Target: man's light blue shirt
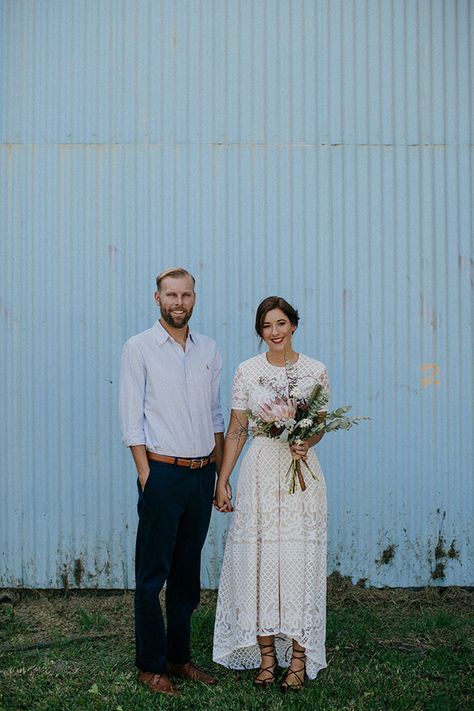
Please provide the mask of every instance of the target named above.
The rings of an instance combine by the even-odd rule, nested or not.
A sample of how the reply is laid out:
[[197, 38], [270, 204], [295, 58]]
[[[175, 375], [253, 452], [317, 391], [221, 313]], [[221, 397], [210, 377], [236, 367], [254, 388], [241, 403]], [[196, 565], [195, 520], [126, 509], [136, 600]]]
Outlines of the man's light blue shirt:
[[144, 444], [149, 451], [161, 454], [190, 458], [207, 456], [215, 447], [214, 434], [225, 430], [219, 398], [219, 390], [222, 367], [222, 360], [215, 341], [189, 329], [185, 350], [174, 340], [157, 319], [153, 327], [128, 339], [122, 350], [120, 386], [120, 417], [123, 443], [128, 446]]

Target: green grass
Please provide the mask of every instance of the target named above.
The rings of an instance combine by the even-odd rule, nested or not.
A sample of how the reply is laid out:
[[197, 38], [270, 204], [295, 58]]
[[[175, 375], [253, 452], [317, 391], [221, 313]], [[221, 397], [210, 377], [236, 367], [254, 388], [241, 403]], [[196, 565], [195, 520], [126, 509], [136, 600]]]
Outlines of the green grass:
[[204, 592], [202, 604], [193, 617], [193, 653], [195, 662], [218, 676], [220, 683], [214, 688], [191, 682], [179, 682], [182, 698], [172, 699], [153, 694], [137, 683], [133, 660], [133, 627], [132, 596], [129, 592], [115, 594], [73, 593], [66, 597], [59, 594], [24, 593], [14, 605], [0, 605], [0, 711], [147, 711], [152, 709], [226, 711], [320, 710], [325, 711], [460, 711], [474, 708], [472, 681], [472, 592], [453, 588], [416, 591], [367, 589], [352, 585], [345, 579], [333, 574], [329, 582], [327, 633], [328, 667], [299, 694], [283, 695], [276, 689], [259, 690], [253, 687], [254, 672], [236, 672], [216, 666], [211, 660], [215, 593]]

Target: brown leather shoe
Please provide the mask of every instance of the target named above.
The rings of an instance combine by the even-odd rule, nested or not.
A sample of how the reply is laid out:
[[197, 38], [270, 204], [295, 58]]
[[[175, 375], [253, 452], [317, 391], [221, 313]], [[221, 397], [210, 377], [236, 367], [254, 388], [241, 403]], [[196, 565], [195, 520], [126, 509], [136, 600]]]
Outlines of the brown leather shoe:
[[176, 697], [181, 695], [179, 690], [174, 687], [170, 679], [164, 674], [158, 674], [150, 672], [146, 672], [139, 670], [139, 676], [138, 674], [139, 681], [147, 686], [150, 690], [154, 692]]
[[172, 675], [196, 681], [199, 681], [205, 684], [214, 685], [218, 683], [218, 680], [195, 666], [191, 661], [184, 664], [179, 664], [168, 662], [167, 665], [167, 671]]

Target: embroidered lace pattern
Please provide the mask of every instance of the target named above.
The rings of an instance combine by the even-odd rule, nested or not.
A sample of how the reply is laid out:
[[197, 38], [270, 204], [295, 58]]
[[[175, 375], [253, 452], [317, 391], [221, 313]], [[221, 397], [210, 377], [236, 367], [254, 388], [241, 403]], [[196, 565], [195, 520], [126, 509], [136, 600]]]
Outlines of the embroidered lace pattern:
[[[295, 638], [306, 650], [308, 678], [314, 678], [319, 670], [325, 667], [326, 569], [326, 540], [327, 520], [325, 482], [314, 448], [308, 453], [308, 462], [317, 477], [306, 476], [307, 491], [289, 494], [286, 476], [291, 462], [291, 455], [287, 444], [263, 436], [255, 437], [241, 464], [232, 522], [228, 533], [221, 575], [215, 623], [213, 660], [233, 669], [257, 668], [261, 662], [256, 636], [275, 635], [279, 666], [288, 666], [291, 656], [291, 640]], [[255, 411], [262, 404], [274, 398], [275, 394], [288, 395], [288, 384], [285, 368], [272, 367], [263, 354], [241, 363], [233, 380], [233, 409]], [[300, 354], [297, 364], [298, 388], [302, 396], [309, 394], [315, 383], [319, 381], [328, 392], [330, 386], [324, 364]]]

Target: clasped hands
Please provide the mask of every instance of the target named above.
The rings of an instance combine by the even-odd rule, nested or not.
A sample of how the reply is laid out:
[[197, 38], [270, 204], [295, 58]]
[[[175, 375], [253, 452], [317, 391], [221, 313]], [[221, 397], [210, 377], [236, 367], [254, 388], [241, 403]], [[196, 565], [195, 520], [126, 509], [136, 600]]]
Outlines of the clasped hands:
[[[213, 505], [217, 511], [225, 513], [233, 511], [232, 500], [232, 490], [229, 483], [223, 484], [217, 480]], [[293, 459], [299, 460], [301, 459], [305, 459], [308, 453], [309, 447], [308, 441], [300, 441], [291, 444], [290, 449]]]
[[218, 479], [216, 486], [213, 505], [217, 511], [226, 513], [228, 512], [232, 512], [233, 508], [231, 500], [232, 498], [232, 489], [229, 483], [224, 484], [219, 482]]

